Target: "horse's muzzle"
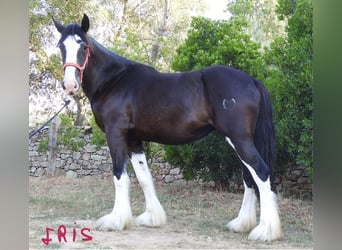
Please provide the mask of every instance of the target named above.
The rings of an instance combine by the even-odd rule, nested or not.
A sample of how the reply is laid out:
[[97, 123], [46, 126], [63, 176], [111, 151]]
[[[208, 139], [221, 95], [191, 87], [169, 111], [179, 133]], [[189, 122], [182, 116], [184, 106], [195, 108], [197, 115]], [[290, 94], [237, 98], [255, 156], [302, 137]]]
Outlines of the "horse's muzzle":
[[72, 95], [76, 94], [79, 90], [80, 88], [80, 84], [75, 81], [71, 82], [68, 82], [67, 84], [64, 82], [62, 82], [62, 88], [66, 91], [64, 92], [68, 95]]

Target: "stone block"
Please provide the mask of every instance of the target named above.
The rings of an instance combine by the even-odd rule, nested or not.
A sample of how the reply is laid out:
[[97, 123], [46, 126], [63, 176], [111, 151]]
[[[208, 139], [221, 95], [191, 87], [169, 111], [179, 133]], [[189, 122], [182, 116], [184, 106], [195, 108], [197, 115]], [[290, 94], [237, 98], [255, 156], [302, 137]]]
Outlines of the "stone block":
[[43, 176], [45, 173], [45, 169], [43, 168], [38, 168], [35, 172], [34, 176], [39, 177]]
[[166, 177], [165, 175], [164, 182], [169, 183], [175, 182], [173, 181], [175, 180], [174, 176], [170, 175], [167, 175]]
[[180, 173], [180, 168], [178, 167], [176, 168], [174, 168], [170, 170], [169, 174], [172, 175], [179, 175]]
[[84, 148], [85, 152], [91, 153], [96, 152], [96, 146], [88, 143], [89, 144], [86, 144]]
[[72, 156], [74, 160], [76, 160], [80, 159], [81, 155], [81, 153], [79, 152], [74, 152]]
[[77, 178], [77, 173], [74, 171], [70, 170], [66, 172], [66, 178], [71, 179]]

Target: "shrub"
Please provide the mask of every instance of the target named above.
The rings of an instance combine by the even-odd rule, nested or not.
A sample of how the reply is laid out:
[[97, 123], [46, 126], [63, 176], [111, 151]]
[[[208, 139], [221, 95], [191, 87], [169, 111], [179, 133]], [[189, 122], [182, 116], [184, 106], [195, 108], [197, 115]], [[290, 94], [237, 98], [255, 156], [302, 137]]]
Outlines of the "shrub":
[[103, 146], [108, 146], [105, 133], [98, 127], [95, 121], [95, 119], [93, 115], [90, 121], [92, 129], [92, 131], [91, 144], [95, 145], [97, 150], [101, 148]]
[[62, 145], [73, 150], [73, 151], [77, 151], [79, 148], [84, 146], [84, 142], [81, 138], [80, 140], [80, 135], [78, 130], [73, 124], [73, 123], [72, 119], [68, 116], [64, 114], [59, 115], [59, 117], [61, 119], [61, 123], [60, 128], [58, 131], [58, 138], [57, 136], [58, 145]]
[[191, 144], [176, 146], [165, 146], [165, 159], [173, 165], [178, 165], [182, 167], [184, 177], [186, 180], [199, 178], [206, 182], [212, 181], [224, 187], [229, 187], [229, 183], [241, 173], [241, 165], [235, 153], [224, 139], [222, 135], [215, 131], [203, 139]]

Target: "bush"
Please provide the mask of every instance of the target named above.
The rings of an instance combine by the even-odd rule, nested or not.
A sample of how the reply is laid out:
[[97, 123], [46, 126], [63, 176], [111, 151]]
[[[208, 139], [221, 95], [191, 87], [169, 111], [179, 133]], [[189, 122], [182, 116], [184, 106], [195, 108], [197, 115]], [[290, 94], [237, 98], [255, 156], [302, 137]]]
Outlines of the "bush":
[[77, 151], [79, 148], [84, 146], [84, 142], [81, 138], [80, 140], [80, 135], [78, 130], [73, 124], [73, 119], [68, 116], [64, 114], [59, 115], [59, 117], [61, 119], [61, 123], [60, 128], [58, 131], [58, 138], [57, 136], [58, 145], [62, 145], [73, 150], [73, 151]]
[[92, 131], [91, 144], [95, 145], [97, 150], [101, 148], [103, 146], [108, 146], [105, 133], [98, 127], [95, 121], [95, 117], [93, 115], [90, 121], [92, 129]]
[[224, 139], [222, 135], [215, 131], [203, 139], [190, 144], [179, 146], [165, 146], [165, 158], [171, 165], [178, 165], [182, 167], [184, 177], [186, 180], [199, 178], [206, 182], [212, 181], [224, 187], [229, 187], [229, 183], [233, 180], [241, 176], [241, 165], [235, 153]]

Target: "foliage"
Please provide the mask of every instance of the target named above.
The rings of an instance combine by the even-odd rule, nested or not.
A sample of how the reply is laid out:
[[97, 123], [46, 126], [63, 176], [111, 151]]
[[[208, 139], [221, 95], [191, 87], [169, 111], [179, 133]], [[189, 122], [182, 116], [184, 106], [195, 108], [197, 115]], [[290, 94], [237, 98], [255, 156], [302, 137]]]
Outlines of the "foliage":
[[219, 183], [223, 186], [227, 187], [230, 181], [240, 175], [241, 166], [233, 150], [229, 147], [227, 142], [225, 142], [223, 136], [217, 132], [214, 132], [206, 138], [196, 142], [182, 146], [166, 146], [166, 154], [165, 159], [172, 164], [178, 166], [182, 166], [184, 178], [188, 180], [192, 179], [201, 178], [202, 180], [207, 182], [212, 181]]
[[71, 149], [74, 151], [76, 151], [80, 148], [84, 146], [84, 142], [81, 138], [80, 140], [80, 135], [78, 130], [73, 124], [73, 123], [72, 119], [68, 116], [64, 114], [62, 114], [58, 116], [61, 120], [61, 123], [60, 128], [58, 131], [58, 136], [57, 138], [58, 144]]
[[259, 42], [264, 45], [268, 46], [275, 37], [284, 36], [285, 34], [284, 30], [285, 24], [285, 20], [281, 21], [277, 19], [277, 15], [276, 10], [277, 0], [237, 0], [235, 1], [230, 1], [228, 4], [228, 10], [232, 13], [233, 17], [242, 20], [247, 21], [249, 25], [246, 29], [246, 33], [250, 35], [255, 41]]
[[312, 68], [312, 60], [313, 56], [312, 45], [312, 2], [308, 0], [289, 1], [280, 0], [278, 10], [279, 16], [288, 16], [287, 37], [275, 39], [271, 45], [265, 56], [267, 63], [273, 66], [269, 75], [268, 80], [274, 103], [275, 118], [278, 146], [278, 161], [279, 165], [287, 165], [289, 162], [294, 164], [307, 166], [308, 168], [312, 167], [312, 132], [313, 128], [312, 117], [313, 106], [312, 99], [312, 85], [313, 81]]
[[162, 71], [166, 72], [170, 71], [170, 64], [175, 54], [175, 48], [184, 40], [186, 32], [189, 26], [191, 19], [190, 17], [192, 13], [201, 13], [204, 8], [204, 0], [188, 0], [186, 5], [182, 0], [147, 0], [142, 3], [131, 1], [124, 1], [123, 6], [123, 14], [118, 28], [118, 32], [114, 36], [111, 47], [118, 53], [131, 59], [154, 67]]
[[[200, 17], [194, 17], [186, 41], [177, 50], [177, 55], [172, 65], [174, 70], [185, 71], [212, 65], [225, 65], [241, 69], [249, 73], [257, 78], [261, 78], [265, 77], [266, 67], [263, 62], [259, 44], [252, 41], [245, 31], [247, 23], [240, 20], [234, 19], [230, 21], [215, 21]], [[204, 180], [208, 181], [212, 180], [222, 185], [227, 187], [230, 180], [236, 176], [240, 176], [240, 163], [228, 143], [224, 140], [223, 136], [213, 131], [209, 136], [202, 140], [189, 145], [181, 146], [166, 146], [166, 159], [172, 163], [182, 166], [185, 177], [189, 179], [199, 177]]]
[[[61, 123], [57, 133], [57, 143], [58, 147], [65, 147], [75, 151], [84, 146], [84, 142], [80, 137], [79, 131], [73, 124], [73, 119], [68, 115], [64, 114], [60, 114], [58, 117], [61, 119]], [[48, 139], [44, 139], [39, 142], [38, 148], [38, 152], [43, 153], [41, 152], [45, 152], [49, 150]]]
[[95, 145], [97, 150], [101, 148], [102, 146], [106, 146], [107, 144], [106, 136], [104, 132], [98, 127], [95, 121], [95, 119], [93, 115], [90, 122], [91, 122], [92, 131], [91, 144]]
[[213, 65], [224, 65], [234, 67], [250, 73], [252, 75], [258, 78], [263, 78], [264, 71], [262, 69], [264, 67], [259, 44], [252, 41], [249, 35], [245, 34], [245, 30], [248, 25], [245, 21], [234, 19], [230, 21], [216, 21], [201, 17], [194, 17], [186, 40], [177, 50], [177, 55], [172, 64], [173, 69], [179, 71], [187, 71]]
[[48, 145], [48, 141], [47, 139], [45, 140], [41, 140], [39, 143], [38, 148], [38, 152], [41, 153], [48, 151], [49, 147]]

